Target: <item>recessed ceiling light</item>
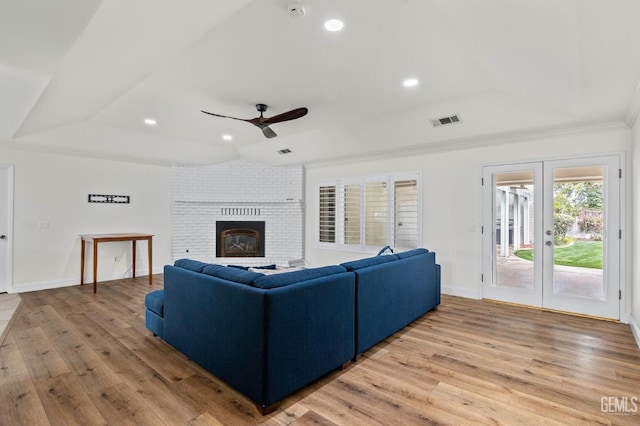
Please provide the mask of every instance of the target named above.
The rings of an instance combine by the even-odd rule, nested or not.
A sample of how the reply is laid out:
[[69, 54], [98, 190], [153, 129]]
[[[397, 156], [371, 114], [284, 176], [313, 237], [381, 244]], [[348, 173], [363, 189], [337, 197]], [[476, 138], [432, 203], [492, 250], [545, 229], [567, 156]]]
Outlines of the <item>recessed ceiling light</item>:
[[226, 134], [225, 133], [222, 137], [223, 140], [226, 141], [232, 141], [233, 139], [232, 135]]
[[409, 78], [403, 81], [403, 86], [406, 87], [412, 87], [417, 86], [419, 82], [418, 79], [414, 78]]
[[154, 119], [150, 118], [146, 118], [145, 120], [144, 118], [144, 123], [149, 126], [155, 126], [157, 123], [158, 122]]
[[341, 20], [335, 19], [331, 19], [327, 21], [326, 21], [324, 25], [325, 29], [329, 31], [334, 32], [342, 30], [344, 24]]

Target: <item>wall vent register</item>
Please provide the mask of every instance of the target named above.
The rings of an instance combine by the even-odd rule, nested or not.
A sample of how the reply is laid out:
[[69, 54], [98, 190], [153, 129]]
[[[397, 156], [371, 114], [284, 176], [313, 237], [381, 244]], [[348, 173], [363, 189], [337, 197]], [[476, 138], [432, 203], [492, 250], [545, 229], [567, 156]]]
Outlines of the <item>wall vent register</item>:
[[433, 126], [436, 127], [458, 123], [460, 122], [460, 118], [458, 114], [450, 116], [433, 119], [430, 120]]

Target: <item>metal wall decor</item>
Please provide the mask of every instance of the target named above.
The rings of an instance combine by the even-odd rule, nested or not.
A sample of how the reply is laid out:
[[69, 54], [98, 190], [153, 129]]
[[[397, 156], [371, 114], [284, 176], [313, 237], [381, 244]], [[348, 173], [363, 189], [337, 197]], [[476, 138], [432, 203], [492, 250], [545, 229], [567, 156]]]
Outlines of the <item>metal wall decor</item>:
[[92, 194], [88, 194], [88, 203], [109, 203], [126, 204], [130, 204], [130, 196], [122, 195], [112, 195]]

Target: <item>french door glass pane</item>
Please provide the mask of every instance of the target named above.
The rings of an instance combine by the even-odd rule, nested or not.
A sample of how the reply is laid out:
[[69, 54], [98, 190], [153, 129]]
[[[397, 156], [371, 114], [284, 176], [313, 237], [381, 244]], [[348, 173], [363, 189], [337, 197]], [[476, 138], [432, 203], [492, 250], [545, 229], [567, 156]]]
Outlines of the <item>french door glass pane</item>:
[[495, 218], [494, 234], [495, 238], [495, 258], [496, 278], [492, 285], [503, 287], [517, 288], [531, 291], [534, 287], [534, 265], [533, 261], [534, 245], [534, 170], [528, 170], [515, 172], [495, 173], [495, 194], [494, 198]]
[[603, 229], [605, 209], [604, 178], [604, 167], [600, 166], [586, 167], [554, 168], [553, 235], [553, 266], [553, 293], [557, 295], [576, 296], [603, 300], [606, 294], [603, 273], [603, 261], [604, 257], [603, 242], [604, 234]]

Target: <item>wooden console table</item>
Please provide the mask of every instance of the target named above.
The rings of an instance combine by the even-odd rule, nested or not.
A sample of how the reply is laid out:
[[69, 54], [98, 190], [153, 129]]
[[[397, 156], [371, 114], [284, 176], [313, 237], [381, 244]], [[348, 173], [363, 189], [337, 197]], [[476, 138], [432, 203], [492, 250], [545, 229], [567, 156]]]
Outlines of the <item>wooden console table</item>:
[[136, 273], [136, 241], [141, 240], [146, 240], [148, 244], [149, 285], [152, 285], [152, 234], [130, 233], [115, 233], [113, 234], [88, 234], [80, 235], [81, 239], [81, 285], [85, 284], [84, 283], [85, 255], [85, 243], [93, 243], [93, 293], [96, 294], [97, 284], [97, 270], [98, 248], [98, 243], [107, 242], [113, 242], [132, 241], [133, 275], [135, 279]]

